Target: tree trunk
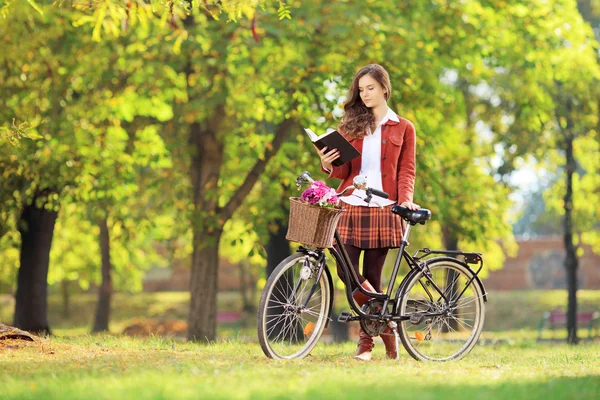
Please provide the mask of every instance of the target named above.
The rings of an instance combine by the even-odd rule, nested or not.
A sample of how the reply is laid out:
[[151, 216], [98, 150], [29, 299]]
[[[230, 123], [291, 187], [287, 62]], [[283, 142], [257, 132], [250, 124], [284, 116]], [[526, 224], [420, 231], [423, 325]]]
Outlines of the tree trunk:
[[[218, 247], [224, 224], [228, 221], [243, 202], [260, 176], [264, 171], [268, 162], [277, 152], [295, 123], [293, 119], [286, 119], [279, 124], [270, 147], [251, 169], [243, 182], [224, 207], [218, 207], [219, 192], [218, 187], [223, 160], [224, 144], [219, 135], [222, 129], [221, 125], [226, 118], [225, 111], [225, 102], [216, 105], [210, 118], [202, 124], [195, 122], [190, 125], [189, 143], [192, 150], [190, 174], [193, 191], [194, 214], [192, 219], [193, 241], [191, 296], [188, 329], [188, 340], [211, 341], [216, 340], [216, 306], [218, 255]], [[191, 70], [188, 63], [185, 75], [189, 75]]]
[[240, 278], [240, 290], [242, 298], [242, 305], [243, 311], [248, 315], [253, 315], [256, 311], [255, 295], [256, 289], [256, 280], [252, 272], [250, 264], [245, 262], [239, 262]]
[[[442, 230], [443, 232], [443, 237], [445, 248], [448, 250], [458, 250], [458, 239], [452, 229], [448, 227], [447, 223]], [[450, 299], [454, 298], [457, 294], [457, 289], [456, 280], [458, 276], [457, 272], [453, 270], [449, 270], [447, 274], [446, 279], [446, 292]], [[459, 322], [454, 319], [450, 319], [448, 322], [449, 327], [455, 330], [459, 329]], [[448, 327], [444, 326], [443, 329], [444, 333], [449, 331]]]
[[19, 220], [19, 231], [21, 235], [20, 265], [18, 274], [14, 320], [14, 325], [21, 329], [42, 334], [51, 334], [47, 318], [47, 279], [53, 232], [58, 212], [36, 207], [35, 198], [31, 205], [25, 206]]
[[101, 267], [102, 281], [98, 291], [98, 301], [93, 328], [92, 331], [95, 332], [109, 331], [110, 307], [112, 292], [113, 291], [111, 274], [112, 268], [110, 253], [110, 235], [106, 218], [102, 218], [99, 222], [100, 232]]
[[194, 341], [214, 341], [216, 338], [216, 324], [218, 269], [219, 241], [222, 233], [220, 230], [209, 233], [194, 233], [194, 246], [192, 258], [192, 266], [190, 287], [191, 297], [189, 316], [188, 335], [188, 339]]
[[247, 271], [248, 267], [243, 261], [238, 264], [239, 269], [240, 287], [240, 292], [242, 300], [242, 311], [248, 311], [249, 303], [249, 295], [248, 280], [247, 275], [249, 275]]
[[577, 329], [577, 277], [578, 261], [576, 253], [576, 248], [573, 242], [573, 224], [572, 220], [573, 200], [573, 193], [572, 178], [576, 168], [576, 164], [573, 149], [573, 138], [568, 134], [565, 141], [566, 165], [566, 192], [564, 198], [564, 207], [565, 211], [564, 222], [564, 243], [566, 255], [565, 264], [567, 280], [568, 296], [567, 319], [567, 342], [570, 344], [578, 344]]
[[278, 230], [274, 233], [270, 231], [269, 236], [269, 240], [266, 247], [267, 258], [266, 273], [267, 279], [282, 260], [283, 260], [291, 254], [290, 249], [290, 245], [286, 238], [288, 226], [287, 221], [281, 220], [276, 221]]
[[70, 299], [69, 286], [69, 282], [66, 278], [61, 281], [61, 288], [63, 304], [63, 308], [62, 315], [65, 319], [70, 317]]
[[224, 145], [217, 137], [220, 121], [224, 120], [224, 105], [220, 105], [215, 110], [212, 121], [208, 121], [205, 126], [195, 123], [191, 124], [191, 128], [189, 141], [192, 146], [193, 153], [192, 157], [191, 176], [193, 191], [194, 215], [192, 223], [193, 235], [193, 247], [190, 288], [191, 296], [188, 327], [188, 339], [195, 341], [214, 341], [216, 337], [216, 306], [218, 275], [218, 251], [222, 228], [226, 221], [222, 218], [218, 205], [218, 184], [223, 159]]

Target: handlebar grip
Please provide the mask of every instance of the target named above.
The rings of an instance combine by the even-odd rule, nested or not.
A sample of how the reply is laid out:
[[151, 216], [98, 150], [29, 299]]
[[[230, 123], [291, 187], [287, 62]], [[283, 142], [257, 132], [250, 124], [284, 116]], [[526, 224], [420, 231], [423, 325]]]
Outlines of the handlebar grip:
[[376, 189], [370, 188], [369, 189], [369, 190], [372, 194], [385, 199], [389, 198], [389, 194], [385, 192]]

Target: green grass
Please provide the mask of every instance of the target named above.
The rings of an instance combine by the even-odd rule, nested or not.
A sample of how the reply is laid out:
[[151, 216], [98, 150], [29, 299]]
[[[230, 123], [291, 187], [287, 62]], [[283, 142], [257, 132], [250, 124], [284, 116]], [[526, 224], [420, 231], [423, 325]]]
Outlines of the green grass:
[[[493, 292], [489, 294], [485, 328], [481, 338], [490, 345], [479, 346], [466, 358], [458, 362], [439, 364], [416, 362], [401, 349], [401, 360], [386, 361], [381, 343], [376, 344], [373, 362], [365, 363], [352, 359], [356, 344], [330, 345], [321, 342], [307, 359], [282, 362], [266, 359], [258, 344], [251, 314], [247, 328], [238, 329], [221, 325], [218, 330], [219, 341], [208, 346], [157, 336], [147, 338], [87, 334], [92, 323], [96, 298], [95, 294], [80, 294], [72, 296], [70, 317], [64, 318], [60, 296], [52, 294], [49, 299], [49, 321], [57, 335], [37, 343], [0, 340], [0, 399], [99, 399], [142, 398], [146, 399], [247, 398], [404, 398], [445, 399], [459, 397], [490, 399], [597, 399], [600, 392], [600, 341], [571, 347], [563, 344], [536, 344], [537, 326], [544, 311], [564, 306], [566, 297], [565, 291], [525, 291], [521, 292]], [[111, 333], [117, 333], [137, 318], [151, 318], [159, 320], [187, 320], [189, 293], [173, 292], [131, 294], [119, 293], [114, 296], [111, 319]], [[584, 311], [600, 308], [600, 291], [580, 291], [579, 308]], [[237, 311], [241, 304], [236, 293], [220, 293], [218, 300], [218, 310]], [[0, 321], [11, 322], [14, 305], [11, 297], [0, 294]], [[586, 337], [588, 332], [580, 328], [579, 337]]]
[[385, 360], [381, 343], [376, 345], [373, 362], [367, 363], [351, 359], [356, 345], [318, 345], [310, 356], [304, 359], [284, 362], [266, 359], [257, 343], [221, 342], [208, 345], [176, 342], [159, 338], [138, 339], [116, 336], [82, 336], [50, 339], [37, 343], [9, 341], [0, 344], [0, 385], [3, 399], [70, 399], [74, 398], [101, 399], [141, 398], [145, 399], [250, 398], [305, 398], [309, 399], [338, 398], [359, 399], [363, 398], [440, 399], [462, 398], [489, 399], [597, 399], [600, 392], [600, 344], [570, 347], [563, 345], [545, 346], [524, 342], [494, 346], [478, 346], [463, 360], [450, 363], [424, 363], [415, 361], [402, 351], [400, 361]]
[[[492, 331], [501, 331], [528, 328], [536, 329], [545, 311], [556, 309], [566, 311], [567, 297], [567, 290], [534, 290], [530, 291], [496, 291], [488, 293], [488, 302], [486, 306], [486, 318], [485, 329]], [[577, 295], [579, 312], [600, 311], [600, 290], [580, 290]]]

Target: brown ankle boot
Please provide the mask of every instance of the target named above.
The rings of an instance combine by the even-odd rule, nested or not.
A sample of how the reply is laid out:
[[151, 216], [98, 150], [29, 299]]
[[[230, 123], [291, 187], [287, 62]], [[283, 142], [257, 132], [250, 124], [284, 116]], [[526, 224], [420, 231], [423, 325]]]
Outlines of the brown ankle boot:
[[[372, 356], [372, 351], [374, 344], [372, 337], [365, 332], [364, 332], [361, 327], [360, 331], [357, 351], [354, 357], [355, 358], [366, 361], [370, 361]], [[357, 303], [360, 308], [361, 306], [372, 298], [366, 295], [365, 295], [358, 290], [360, 289], [355, 289], [353, 293], [353, 298]], [[376, 291], [367, 279], [361, 285], [362, 288], [368, 291], [376, 293]]]
[[390, 359], [394, 359], [394, 360], [398, 359], [398, 344], [397, 325], [395, 322], [391, 322], [387, 328], [380, 336], [385, 345], [386, 353], [386, 357]]
[[[358, 288], [353, 291], [353, 297], [354, 299], [357, 303], [359, 307], [363, 307], [361, 306], [373, 297], [371, 297], [366, 295], [364, 295]], [[372, 293], [377, 293], [377, 292], [373, 287], [368, 280], [365, 280], [361, 285], [361, 287], [367, 291], [374, 292]]]
[[370, 361], [372, 356], [372, 350], [374, 346], [373, 338], [366, 333], [361, 328], [360, 331], [358, 345], [356, 353], [354, 358], [359, 359], [365, 361]]

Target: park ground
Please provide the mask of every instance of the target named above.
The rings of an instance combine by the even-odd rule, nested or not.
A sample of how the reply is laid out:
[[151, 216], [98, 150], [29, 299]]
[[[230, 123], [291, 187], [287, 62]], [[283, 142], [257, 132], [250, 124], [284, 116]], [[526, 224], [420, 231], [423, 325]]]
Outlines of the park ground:
[[588, 344], [575, 347], [564, 345], [538, 345], [525, 342], [477, 347], [465, 360], [449, 363], [426, 363], [414, 361], [404, 352], [397, 361], [385, 360], [382, 346], [376, 346], [373, 362], [366, 363], [351, 359], [355, 344], [320, 345], [306, 359], [282, 362], [266, 359], [257, 344], [227, 341], [206, 345], [157, 338], [139, 338], [87, 335], [89, 336], [55, 338], [35, 343], [11, 341], [0, 346], [2, 399], [119, 399], [276, 398], [311, 399], [334, 398], [360, 399], [365, 398], [436, 399], [472, 398], [477, 399], [597, 399], [600, 392], [600, 344]]
[[[562, 291], [549, 292], [492, 293], [489, 309], [489, 330], [484, 331], [485, 345], [477, 346], [464, 360], [447, 363], [426, 363], [414, 361], [401, 348], [400, 361], [385, 360], [381, 343], [376, 345], [373, 362], [367, 363], [352, 360], [355, 343], [333, 344], [320, 343], [308, 358], [284, 362], [266, 359], [252, 335], [253, 327], [220, 326], [218, 342], [210, 344], [189, 343], [175, 336], [154, 335], [139, 337], [124, 336], [120, 330], [141, 318], [164, 320], [168, 317], [184, 318], [186, 293], [116, 295], [111, 334], [91, 335], [86, 333], [93, 310], [93, 296], [74, 295], [69, 319], [59, 318], [60, 300], [50, 296], [51, 320], [56, 318], [56, 335], [33, 342], [8, 340], [0, 341], [0, 386], [3, 399], [100, 399], [133, 398], [155, 399], [238, 398], [350, 398], [450, 399], [464, 397], [482, 399], [598, 399], [600, 395], [600, 340], [573, 346], [554, 343], [537, 343], [535, 339], [539, 313], [560, 303]], [[581, 308], [588, 308], [600, 304], [597, 292], [581, 292]], [[7, 322], [9, 299], [0, 296], [0, 318]], [[237, 307], [234, 296], [221, 296], [220, 307]], [[580, 336], [588, 335], [582, 329]]]

